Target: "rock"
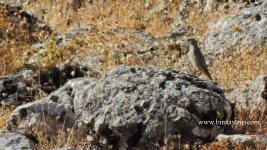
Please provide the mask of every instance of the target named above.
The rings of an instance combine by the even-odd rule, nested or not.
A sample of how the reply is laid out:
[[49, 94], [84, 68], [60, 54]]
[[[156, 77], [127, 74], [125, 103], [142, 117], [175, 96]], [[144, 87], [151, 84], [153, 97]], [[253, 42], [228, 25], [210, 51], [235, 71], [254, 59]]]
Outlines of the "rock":
[[15, 133], [0, 133], [0, 149], [11, 150], [17, 149], [30, 150], [37, 150], [37, 146], [36, 148], [35, 143], [23, 135]]
[[[75, 131], [79, 131], [78, 127], [80, 127], [79, 119], [75, 111], [73, 103], [74, 94], [76, 93], [78, 94], [82, 93], [81, 88], [84, 84], [88, 84], [92, 79], [86, 78], [78, 78], [69, 81], [68, 84], [44, 98], [43, 100], [39, 101], [32, 102], [18, 107], [14, 110], [8, 119], [6, 129], [13, 132], [18, 132], [25, 135], [29, 136], [36, 137], [36, 133], [32, 133], [32, 129], [40, 127], [40, 128], [49, 127], [46, 131], [46, 135], [51, 139], [57, 140], [58, 136], [58, 133], [66, 133], [66, 138], [67, 140], [69, 135], [72, 127]], [[86, 132], [86, 128], [82, 129], [82, 133], [79, 133], [79, 136], [83, 136]]]
[[210, 0], [205, 0], [204, 2], [204, 6], [203, 10], [204, 14], [206, 12], [211, 11], [215, 4], [219, 2], [218, 1]]
[[[41, 32], [44, 34], [48, 35], [52, 33], [52, 31], [50, 27], [45, 23], [41, 20], [32, 14], [31, 14], [24, 10], [23, 9], [21, 5], [4, 5], [0, 3], [0, 6], [4, 6], [7, 11], [7, 21], [14, 26], [19, 26], [23, 23], [23, 27], [32, 33], [33, 32]], [[27, 22], [22, 22], [25, 20]], [[33, 38], [32, 40], [34, 40]]]
[[89, 72], [93, 71], [93, 69], [85, 66], [80, 65], [64, 64], [66, 65], [61, 65], [58, 67], [54, 67], [40, 71], [40, 79], [41, 89], [48, 93], [50, 93], [66, 83], [68, 80], [80, 77], [82, 77], [86, 76]]
[[188, 18], [188, 14], [186, 12], [188, 11], [186, 11], [190, 5], [191, 4], [189, 0], [186, 0], [182, 1], [182, 2], [178, 7], [178, 9], [181, 20], [186, 20]]
[[[66, 120], [65, 125], [66, 128], [73, 126], [77, 117], [73, 114], [76, 113], [74, 108], [73, 101], [73, 94], [78, 93], [80, 94], [83, 91], [80, 91], [84, 84], [89, 84], [87, 83], [93, 79], [85, 78], [78, 78], [69, 81], [66, 85], [53, 92], [42, 100], [33, 102], [17, 107], [12, 113], [8, 121], [7, 128], [8, 130], [13, 132], [18, 131], [25, 134], [24, 130], [41, 124], [47, 124], [51, 125], [50, 122], [54, 126], [55, 130], [58, 128], [62, 129], [62, 125], [65, 119]], [[46, 117], [48, 116], [51, 118], [46, 123], [44, 117]], [[53, 119], [56, 120], [56, 117], [60, 118], [58, 123], [58, 121], [53, 122]]]
[[[164, 145], [164, 136], [172, 137], [176, 135], [181, 135], [182, 139], [182, 143], [189, 141], [193, 142], [195, 138], [207, 139], [215, 137], [218, 134], [223, 132], [224, 127], [215, 125], [203, 125], [198, 121], [209, 120], [226, 120], [231, 118], [231, 109], [229, 101], [225, 98], [222, 90], [211, 83], [196, 78], [171, 69], [161, 69], [150, 67], [136, 67], [120, 66], [115, 69], [110, 71], [100, 79], [80, 78], [71, 80], [62, 87], [40, 101], [35, 102], [20, 106], [13, 112], [8, 122], [7, 130], [22, 132], [26, 126], [41, 123], [48, 123], [40, 119], [32, 124], [29, 122], [38, 116], [42, 119], [43, 112], [48, 116], [56, 116], [63, 113], [69, 118], [70, 126], [75, 125], [75, 129], [84, 129], [81, 135], [94, 137], [94, 141], [100, 145], [105, 147], [109, 145], [116, 149], [120, 148], [122, 149], [138, 147], [141, 148], [158, 149]], [[88, 132], [88, 125], [90, 128]]]
[[[169, 43], [169, 38], [157, 38], [153, 36], [144, 34], [140, 31], [136, 30], [120, 29], [116, 28], [112, 28], [107, 32], [112, 37], [128, 37], [135, 40], [129, 42], [128, 38], [122, 38], [118, 41], [112, 42], [101, 42], [106, 48], [108, 50], [107, 55], [103, 55], [103, 47], [99, 45], [95, 40], [95, 44], [88, 45], [89, 53], [85, 57], [81, 58], [74, 56], [79, 63], [84, 65], [89, 64], [94, 68], [100, 70], [107, 64], [114, 67], [121, 64], [131, 64], [131, 62], [135, 63], [144, 64], [154, 64], [154, 65], [159, 63], [159, 59], [164, 59], [164, 61], [170, 60], [173, 55], [183, 50], [183, 42], [179, 41], [178, 39], [176, 43]], [[104, 33], [100, 31], [96, 31], [92, 33], [94, 39], [100, 39], [106, 37], [100, 36]]]
[[[13, 132], [20, 131], [18, 132], [28, 135], [32, 133], [28, 133], [26, 129], [30, 129], [32, 127], [37, 127], [37, 125], [52, 125], [54, 130], [58, 130], [62, 129], [63, 122], [66, 128], [71, 128], [73, 125], [75, 121], [73, 113], [71, 110], [71, 106], [65, 105], [55, 102], [51, 101], [53, 100], [56, 101], [54, 99], [50, 99], [52, 100], [48, 102], [45, 101], [39, 102], [38, 101], [30, 103], [20, 106], [12, 112], [12, 113], [9, 120], [8, 119], [7, 129]], [[52, 119], [50, 120], [45, 120], [48, 116], [56, 120], [55, 117], [59, 117], [62, 119], [57, 122], [55, 123], [54, 124]], [[62, 98], [68, 100], [69, 98], [65, 96], [65, 97]], [[65, 117], [66, 121], [64, 123], [64, 119]]]
[[266, 75], [262, 75], [253, 80], [248, 84], [246, 85], [242, 85], [238, 87], [228, 94], [227, 97], [230, 101], [231, 103], [235, 105], [236, 110], [240, 111], [244, 109], [246, 110], [250, 110], [252, 112], [256, 110], [266, 111], [267, 109], [267, 100], [266, 96], [267, 86], [267, 77]]
[[[31, 101], [36, 92], [34, 88], [33, 89], [34, 78], [33, 80], [35, 73], [31, 70], [26, 70], [22, 72], [15, 75], [8, 76], [4, 77], [0, 77], [0, 101], [1, 104], [7, 104], [16, 103], [21, 103], [24, 101]], [[27, 85], [28, 83], [33, 84], [31, 85]]]
[[144, 2], [144, 6], [146, 9], [150, 9], [151, 7], [151, 2], [150, 4], [149, 0], [145, 0]]
[[[118, 30], [121, 32], [113, 33], [117, 36], [121, 36], [130, 35], [132, 38], [137, 39], [130, 43], [126, 40], [122, 39], [123, 43], [129, 43], [124, 45], [123, 49], [120, 48], [116, 49], [110, 49], [118, 52], [116, 53], [124, 52], [124, 57], [121, 57], [119, 64], [130, 64], [126, 61], [129, 55], [134, 54], [135, 61], [133, 62], [139, 62], [139, 64], [143, 64], [161, 66], [168, 66], [173, 64], [174, 68], [179, 68], [182, 72], [187, 72], [188, 67], [187, 62], [180, 62], [181, 56], [183, 56], [187, 53], [188, 49], [188, 44], [186, 41], [179, 39], [182, 36], [189, 33], [190, 35], [192, 29], [188, 26], [178, 25], [172, 29], [169, 34], [168, 37], [158, 38], [151, 35], [147, 35], [141, 32], [134, 30]], [[183, 70], [180, 66], [184, 66]], [[143, 63], [140, 63], [140, 59], [141, 61]], [[135, 53], [137, 53], [137, 57], [136, 55]]]
[[8, 4], [12, 6], [21, 6], [28, 0], [0, 0], [0, 4]]
[[[47, 64], [51, 61], [55, 60], [56, 59], [61, 59], [62, 55], [66, 53], [67, 56], [70, 57], [69, 60], [74, 59], [73, 57], [77, 58], [76, 59], [81, 57], [79, 53], [77, 53], [73, 55], [68, 51], [65, 50], [65, 46], [66, 46], [77, 39], [82, 37], [86, 35], [89, 32], [95, 29], [95, 25], [81, 25], [80, 27], [76, 28], [70, 28], [70, 30], [68, 33], [56, 36], [55, 38], [45, 40], [35, 44], [31, 46], [32, 47], [23, 51], [22, 56], [27, 64], [39, 64], [43, 62], [43, 64]], [[77, 46], [79, 45], [74, 45]]]
[[[241, 62], [248, 54], [248, 57], [252, 55], [263, 55], [262, 51], [264, 51], [267, 44], [267, 27], [267, 9], [266, 11], [267, 2], [266, 1], [258, 5], [244, 7], [243, 8], [244, 4], [231, 3], [231, 7], [226, 10], [232, 13], [224, 14], [223, 13], [222, 17], [213, 16], [212, 20], [208, 20], [208, 31], [205, 37], [201, 37], [197, 38], [199, 45], [204, 56], [208, 67], [213, 67], [215, 63], [215, 65], [219, 65], [220, 63], [230, 61], [228, 60], [234, 61], [238, 60], [238, 59], [241, 54]], [[172, 26], [172, 29], [170, 33], [170, 37], [180, 37], [184, 35], [177, 31], [184, 30], [184, 34], [194, 36], [194, 30], [197, 28], [194, 26], [190, 27], [185, 24], [178, 19], [174, 23]], [[186, 56], [182, 55], [181, 60], [180, 58], [175, 66], [184, 72], [192, 73], [189, 68], [190, 64]], [[185, 0], [180, 6], [181, 8], [181, 12], [187, 12], [183, 9], [186, 9], [192, 4]], [[189, 14], [182, 14], [186, 20]], [[218, 9], [224, 9], [221, 5]], [[217, 10], [219, 14], [224, 12]], [[259, 64], [263, 62], [258, 60]], [[215, 71], [216, 74], [220, 71]]]
[[218, 141], [227, 142], [227, 141], [231, 143], [233, 144], [231, 145], [242, 144], [244, 146], [248, 146], [253, 148], [254, 149], [266, 149], [267, 145], [267, 136], [255, 135], [242, 135], [244, 134], [228, 135], [221, 134], [216, 137], [216, 138]]
[[[208, 13], [212, 11], [212, 8], [214, 8], [216, 4], [219, 4], [223, 2], [211, 0], [197, 0], [193, 1], [187, 0], [183, 0], [180, 5], [179, 4], [177, 9], [179, 12], [180, 17], [182, 21], [183, 21], [189, 18], [191, 12], [196, 12], [202, 15], [206, 13]], [[214, 13], [213, 11], [212, 13]]]
[[[87, 93], [91, 93], [83, 97], [87, 100], [82, 101], [82, 105], [74, 102], [76, 106], [80, 106], [86, 110], [82, 112], [82, 119], [85, 123], [94, 124], [94, 130], [101, 135], [108, 139], [115, 147], [124, 145], [130, 147], [143, 145], [152, 148], [157, 146], [151, 143], [161, 143], [165, 134], [164, 121], [164, 116], [168, 113], [167, 118], [169, 134], [181, 134], [184, 141], [195, 139], [197, 137], [207, 138], [212, 137], [218, 133], [215, 132], [223, 132], [214, 126], [206, 127], [200, 126], [197, 121], [204, 120], [212, 120], [212, 118], [230, 119], [231, 113], [231, 109], [228, 101], [224, 98], [222, 90], [213, 85], [194, 78], [173, 70], [162, 70], [154, 68], [130, 67], [121, 66], [116, 69], [109, 72], [104, 79], [90, 84]], [[93, 89], [90, 87], [96, 87]]]
[[[156, 13], [158, 14], [160, 13], [167, 14], [167, 11], [170, 4], [170, 2], [161, 1], [159, 5], [151, 10], [144, 16], [144, 20], [147, 21], [149, 21], [151, 19], [152, 15]], [[144, 7], [148, 7], [146, 5], [146, 3]], [[159, 19], [160, 21], [160, 18]]]
[[184, 26], [186, 25], [180, 23], [180, 20], [176, 20], [172, 25], [172, 28], [169, 34], [169, 37], [173, 38], [180, 37], [192, 34], [193, 30], [192, 27], [188, 26]]
[[48, 69], [44, 69], [40, 71], [30, 68], [34, 70], [24, 70], [17, 74], [3, 77], [0, 77], [0, 104], [20, 104], [24, 102], [32, 101], [38, 93], [38, 92], [42, 92], [48, 94], [57, 89], [64, 84], [70, 79], [86, 76], [92, 69], [85, 66], [68, 64], [66, 64], [59, 67], [53, 67]]
[[212, 22], [209, 26], [209, 31], [207, 36], [204, 42], [204, 46], [203, 53], [207, 55], [207, 59], [212, 63], [216, 62], [219, 57], [222, 57], [222, 59], [226, 59], [233, 55], [235, 52], [239, 51], [241, 52], [249, 48], [253, 48], [254, 51], [256, 51], [260, 48], [259, 46], [263, 44], [267, 45], [267, 11], [266, 6], [267, 2], [266, 1], [260, 5], [243, 8], [243, 9], [222, 19], [221, 19], [214, 24]]

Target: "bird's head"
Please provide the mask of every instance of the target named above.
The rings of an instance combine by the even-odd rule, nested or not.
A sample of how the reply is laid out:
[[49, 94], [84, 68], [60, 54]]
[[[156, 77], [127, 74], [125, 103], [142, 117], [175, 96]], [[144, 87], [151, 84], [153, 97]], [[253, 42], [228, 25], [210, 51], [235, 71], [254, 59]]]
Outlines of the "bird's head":
[[188, 40], [187, 38], [187, 42], [190, 44], [195, 45], [199, 42], [197, 40], [193, 38], [189, 38]]

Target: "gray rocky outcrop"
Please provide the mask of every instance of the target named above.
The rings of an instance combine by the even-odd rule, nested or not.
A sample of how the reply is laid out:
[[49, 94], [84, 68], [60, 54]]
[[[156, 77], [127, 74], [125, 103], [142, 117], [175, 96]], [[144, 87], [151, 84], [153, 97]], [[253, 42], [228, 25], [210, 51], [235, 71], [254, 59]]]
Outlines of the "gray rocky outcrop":
[[0, 96], [1, 100], [1, 104], [6, 104], [16, 102], [25, 101], [28, 99], [32, 100], [33, 97], [31, 96], [34, 96], [34, 88], [31, 86], [27, 86], [27, 82], [23, 83], [25, 80], [31, 83], [32, 82], [34, 81], [34, 72], [30, 70], [27, 70], [23, 72], [15, 75], [14, 75], [3, 77], [0, 78], [0, 91], [1, 95]]
[[267, 3], [266, 1], [258, 5], [252, 6], [244, 7], [239, 11], [224, 18], [218, 21], [214, 24], [209, 24], [209, 33], [204, 41], [204, 45], [205, 49], [203, 49], [203, 53], [205, 53], [210, 62], [216, 62], [216, 59], [221, 58], [226, 59], [233, 55], [237, 51], [241, 52], [247, 49], [252, 48], [256, 51], [260, 49], [260, 46], [267, 44], [267, 11], [266, 6], [267, 8]]
[[[112, 27], [108, 30], [109, 36], [121, 37], [128, 36], [136, 40], [130, 42], [128, 39], [122, 38], [118, 41], [110, 42], [101, 42], [105, 47], [107, 52], [103, 55], [103, 46], [98, 44], [88, 44], [86, 55], [75, 50], [77, 48], [77, 49], [81, 48], [82, 44], [80, 43], [86, 43], [83, 37], [89, 33], [93, 36], [91, 38], [98, 40], [98, 39], [107, 38], [102, 36], [103, 32], [94, 25], [82, 25], [76, 28], [72, 28], [68, 33], [59, 35], [52, 39], [45, 40], [33, 45], [28, 49], [23, 52], [22, 56], [27, 64], [41, 64], [43, 65], [52, 61], [56, 59], [61, 59], [60, 55], [68, 58], [61, 61], [65, 62], [76, 62], [82, 65], [87, 65], [98, 70], [102, 70], [107, 60], [110, 66], [116, 66], [120, 64], [127, 64], [130, 62], [127, 60], [137, 61], [143, 64], [157, 64], [159, 59], [161, 59], [167, 62], [170, 60], [177, 62], [181, 56], [187, 52], [187, 44], [182, 40], [171, 41], [167, 38], [156, 38], [155, 36], [149, 35], [143, 33], [141, 28], [136, 30], [130, 29], [121, 29]], [[176, 30], [174, 33], [170, 33], [170, 36], [176, 36], [181, 32], [177, 33]], [[68, 46], [75, 48], [67, 49]], [[76, 45], [71, 44], [75, 43]]]
[[221, 134], [216, 137], [216, 138], [218, 141], [225, 142], [230, 142], [232, 145], [241, 144], [245, 147], [249, 147], [255, 149], [263, 150], [266, 149], [267, 145], [267, 136], [255, 135], [245, 135], [241, 134], [229, 135]]
[[[73, 59], [78, 59], [77, 61], [81, 59], [81, 54], [78, 53], [74, 55], [68, 51], [65, 50], [65, 46], [66, 46], [72, 42], [73, 42], [79, 38], [80, 38], [84, 37], [87, 33], [95, 29], [95, 25], [82, 25], [77, 28], [71, 28], [69, 32], [65, 34], [61, 34], [56, 36], [56, 37], [45, 40], [40, 42], [33, 45], [28, 49], [24, 50], [22, 54], [21, 54], [23, 59], [24, 59], [26, 64], [40, 64], [40, 63], [44, 64], [49, 63], [46, 61], [52, 61], [55, 59], [61, 59], [62, 55], [64, 54], [71, 58], [68, 58], [70, 59], [65, 61], [69, 61]], [[54, 53], [56, 54], [52, 56], [49, 54], [54, 54]]]
[[28, 0], [0, 0], [0, 4], [8, 4], [12, 6], [22, 6], [23, 4], [24, 3]]
[[35, 143], [28, 138], [23, 135], [15, 133], [0, 133], [0, 149], [9, 150], [37, 150], [37, 146], [36, 148]]
[[228, 94], [227, 97], [230, 101], [233, 105], [234, 104], [237, 111], [241, 111], [243, 109], [249, 110], [252, 112], [256, 110], [265, 111], [267, 110], [267, 99], [266, 95], [267, 91], [267, 76], [265, 75], [263, 75], [258, 77], [253, 80], [248, 84], [239, 86]]
[[28, 127], [40, 124], [48, 124], [54, 121], [44, 121], [45, 116], [67, 118], [61, 121], [61, 125], [66, 123], [66, 128], [75, 128], [82, 135], [104, 147], [109, 145], [116, 149], [117, 148], [123, 149], [137, 147], [156, 149], [164, 145], [164, 136], [170, 138], [179, 134], [182, 138], [182, 143], [193, 140], [197, 138], [204, 139], [214, 138], [218, 133], [223, 133], [224, 126], [206, 124], [202, 126], [198, 121], [219, 119], [226, 120], [231, 118], [231, 109], [229, 101], [225, 98], [222, 90], [213, 84], [182, 73], [171, 69], [160, 69], [152, 67], [136, 67], [120, 66], [108, 72], [108, 73], [100, 79], [84, 78], [79, 78], [68, 81], [63, 87], [53, 92], [48, 96], [41, 100], [23, 105], [14, 110], [10, 117], [7, 125], [7, 129], [14, 132], [24, 132]]

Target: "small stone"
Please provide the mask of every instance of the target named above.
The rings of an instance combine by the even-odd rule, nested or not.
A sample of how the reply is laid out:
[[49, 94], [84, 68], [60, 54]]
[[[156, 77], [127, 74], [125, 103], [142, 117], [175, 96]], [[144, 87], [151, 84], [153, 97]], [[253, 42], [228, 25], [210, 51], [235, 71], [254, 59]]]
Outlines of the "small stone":
[[8, 97], [8, 94], [6, 93], [2, 93], [2, 95], [4, 98]]

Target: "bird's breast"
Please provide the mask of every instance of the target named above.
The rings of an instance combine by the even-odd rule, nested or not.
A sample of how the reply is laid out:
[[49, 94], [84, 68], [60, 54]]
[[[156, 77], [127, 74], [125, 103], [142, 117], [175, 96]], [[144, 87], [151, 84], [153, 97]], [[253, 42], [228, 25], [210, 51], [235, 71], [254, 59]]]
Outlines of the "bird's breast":
[[195, 56], [194, 52], [194, 48], [191, 48], [190, 46], [190, 50], [188, 54], [189, 59], [192, 65], [197, 68], [197, 58]]

